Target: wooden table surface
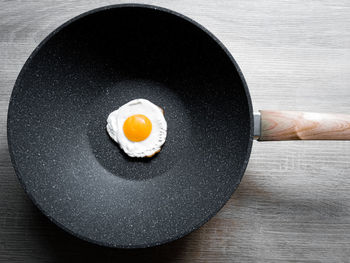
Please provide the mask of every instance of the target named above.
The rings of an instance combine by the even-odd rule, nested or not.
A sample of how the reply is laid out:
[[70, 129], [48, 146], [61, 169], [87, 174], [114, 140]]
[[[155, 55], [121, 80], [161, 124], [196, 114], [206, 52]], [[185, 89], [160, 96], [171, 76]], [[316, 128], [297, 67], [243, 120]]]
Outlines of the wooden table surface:
[[[182, 239], [156, 248], [135, 250], [122, 250], [99, 247], [80, 240], [64, 232], [44, 217], [26, 196], [15, 175], [9, 159], [6, 135], [6, 120], [9, 97], [16, 78], [27, 57], [46, 35], [67, 20], [81, 13], [100, 6], [117, 3], [121, 1], [89, 0], [43, 1], [1, 1], [0, 2], [0, 262], [70, 262], [77, 261], [116, 262], [121, 259], [128, 260], [137, 259], [141, 261], [222, 262], [350, 262], [350, 142], [313, 141], [309, 142], [254, 142], [250, 163], [241, 184], [230, 200], [220, 212], [203, 227]], [[169, 8], [187, 15], [206, 27], [220, 39], [235, 57], [245, 76], [251, 92], [254, 109], [298, 110], [327, 112], [350, 113], [350, 2], [345, 0], [337, 1], [304, 1], [300, 0], [284, 1], [240, 1], [162, 0], [142, 2]]]

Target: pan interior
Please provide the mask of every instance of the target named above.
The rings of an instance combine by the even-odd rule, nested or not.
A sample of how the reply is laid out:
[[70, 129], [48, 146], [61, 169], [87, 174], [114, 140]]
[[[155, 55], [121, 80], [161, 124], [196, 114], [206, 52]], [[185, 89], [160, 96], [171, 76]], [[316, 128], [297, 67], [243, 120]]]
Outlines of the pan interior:
[[[233, 62], [222, 47], [201, 28], [184, 18], [167, 11], [138, 6], [124, 6], [104, 9], [85, 15], [62, 27], [45, 41], [27, 62], [16, 83], [9, 108], [8, 129], [10, 152], [18, 176], [31, 198], [46, 215], [63, 228], [80, 237], [102, 245], [121, 247], [143, 247], [163, 243], [183, 236], [201, 225], [217, 212], [229, 198], [240, 181], [249, 156], [251, 143], [251, 114], [249, 96]], [[151, 159], [135, 159], [127, 157], [108, 136], [105, 129], [108, 114], [129, 101], [138, 98], [144, 98], [163, 108], [168, 125], [168, 136], [162, 151]]]

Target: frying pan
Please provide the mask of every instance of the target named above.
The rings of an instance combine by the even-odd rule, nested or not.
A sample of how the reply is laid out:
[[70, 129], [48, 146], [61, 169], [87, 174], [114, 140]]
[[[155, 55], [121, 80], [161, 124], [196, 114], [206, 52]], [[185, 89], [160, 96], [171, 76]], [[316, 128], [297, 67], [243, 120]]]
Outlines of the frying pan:
[[[350, 117], [342, 115], [290, 112], [262, 111], [254, 116], [248, 88], [238, 65], [222, 43], [204, 28], [183, 15], [155, 6], [129, 4], [103, 7], [83, 14], [65, 23], [48, 36], [32, 53], [20, 73], [13, 89], [8, 112], [8, 145], [14, 169], [24, 189], [34, 203], [48, 218], [68, 232], [80, 238], [100, 245], [123, 248], [151, 247], [177, 239], [200, 227], [219, 211], [240, 183], [248, 162], [254, 136], [260, 140], [317, 139], [350, 139]], [[125, 155], [106, 133], [105, 127], [108, 114], [129, 101], [137, 98], [145, 98], [163, 108], [168, 125], [168, 136], [162, 151], [151, 159], [134, 159]]]

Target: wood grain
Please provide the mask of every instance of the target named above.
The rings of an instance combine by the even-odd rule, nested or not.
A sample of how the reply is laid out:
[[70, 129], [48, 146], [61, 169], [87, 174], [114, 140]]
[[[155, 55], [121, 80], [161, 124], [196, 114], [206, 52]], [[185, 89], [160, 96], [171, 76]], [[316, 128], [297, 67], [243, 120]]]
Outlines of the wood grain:
[[[128, 251], [98, 247], [79, 240], [62, 231], [45, 218], [29, 201], [15, 176], [9, 159], [6, 138], [6, 119], [8, 102], [13, 85], [24, 62], [32, 51], [46, 35], [67, 20], [81, 13], [103, 5], [119, 3], [123, 1], [87, 0], [6, 1], [2, 0], [0, 7], [0, 262], [120, 262], [136, 260], [144, 262], [327, 262], [350, 262], [350, 143], [346, 141], [317, 141], [255, 142], [248, 168], [241, 184], [231, 199], [219, 213], [203, 227], [183, 239], [152, 249]], [[264, 109], [343, 113], [350, 113], [350, 2], [346, 0], [303, 1], [253, 0], [240, 1], [236, 0], [211, 1], [207, 0], [176, 1], [164, 0], [145, 0], [141, 2], [166, 7], [185, 14], [205, 26], [219, 38], [230, 51], [240, 65], [249, 86], [255, 110]]]
[[271, 111], [261, 110], [261, 135], [258, 141], [272, 141], [295, 140], [350, 140], [350, 115], [339, 114], [304, 112], [288, 111]]

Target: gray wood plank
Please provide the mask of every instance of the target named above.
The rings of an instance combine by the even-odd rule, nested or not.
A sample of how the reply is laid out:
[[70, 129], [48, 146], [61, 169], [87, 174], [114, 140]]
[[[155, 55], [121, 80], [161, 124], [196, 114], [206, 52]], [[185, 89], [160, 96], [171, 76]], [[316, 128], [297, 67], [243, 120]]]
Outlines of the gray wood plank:
[[[23, 64], [31, 52], [46, 35], [68, 19], [96, 7], [125, 1], [68, 0], [64, 1], [0, 1], [0, 262], [38, 262], [89, 261], [110, 262], [125, 259], [136, 259], [145, 261], [224, 262], [350, 262], [350, 142], [255, 142], [249, 166], [240, 187], [221, 211], [203, 227], [186, 237], [170, 244], [150, 249], [129, 251], [98, 247], [76, 239], [58, 228], [46, 219], [32, 204], [24, 193], [16, 178], [9, 159], [6, 138], [6, 119], [8, 102], [13, 85]], [[306, 110], [311, 111], [350, 113], [350, 2], [345, 0], [307, 1], [296, 0], [290, 1], [237, 1], [162, 0], [156, 1], [145, 0], [141, 2], [167, 7], [184, 14], [204, 25], [224, 43], [239, 63], [249, 85], [255, 110], [262, 109]]]

